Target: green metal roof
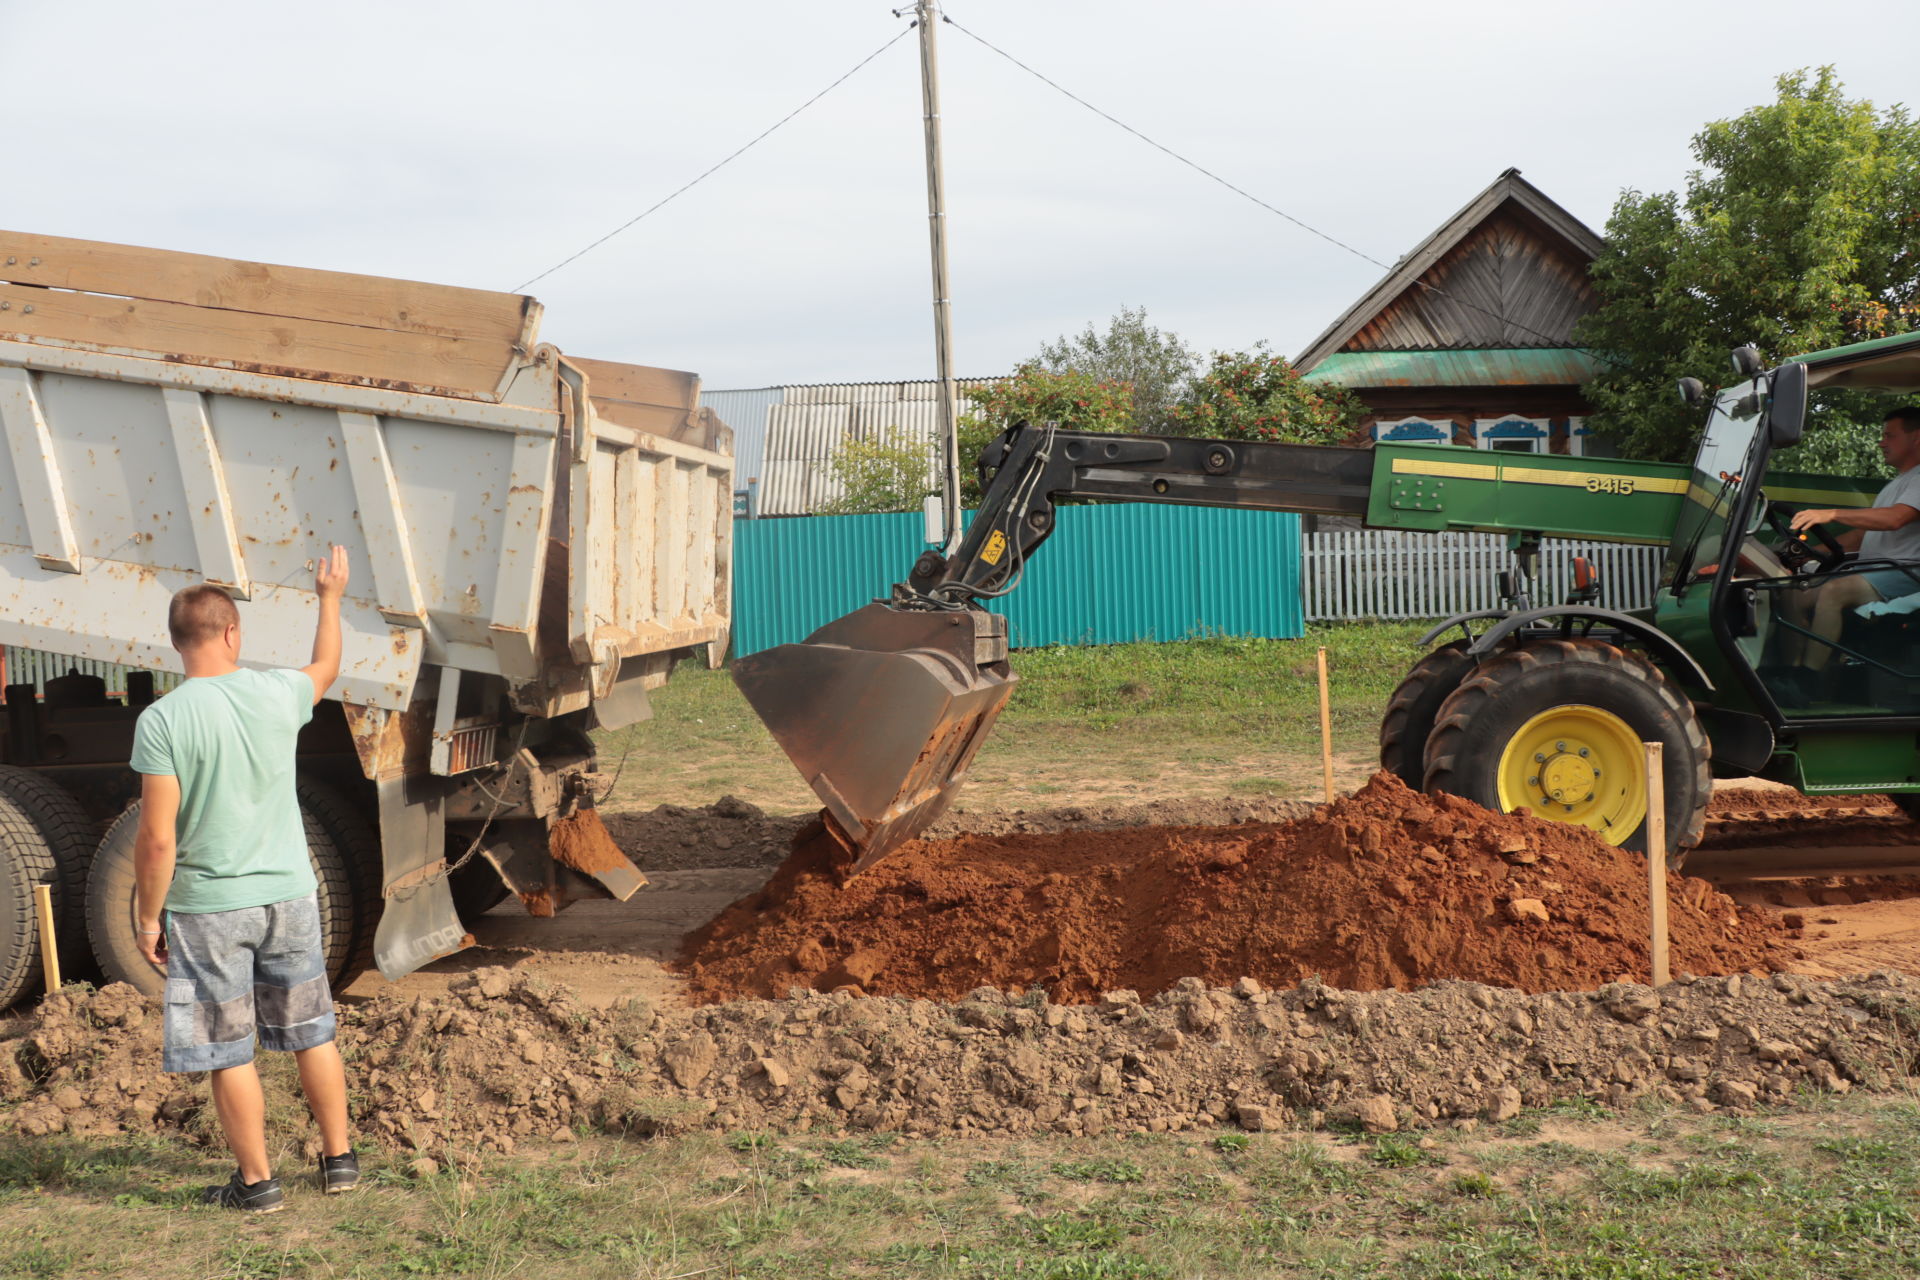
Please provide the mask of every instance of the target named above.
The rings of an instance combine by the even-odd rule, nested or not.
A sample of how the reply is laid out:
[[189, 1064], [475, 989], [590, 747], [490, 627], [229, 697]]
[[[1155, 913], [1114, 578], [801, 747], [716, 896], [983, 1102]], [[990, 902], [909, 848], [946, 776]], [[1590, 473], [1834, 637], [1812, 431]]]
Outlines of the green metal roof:
[[1308, 380], [1332, 382], [1351, 387], [1419, 387], [1580, 385], [1592, 379], [1598, 367], [1594, 358], [1584, 350], [1570, 348], [1341, 352], [1326, 357], [1305, 375]]
[[1803, 363], [1809, 367], [1808, 383], [1811, 388], [1847, 388], [1883, 394], [1907, 396], [1920, 390], [1920, 333], [1908, 333], [1790, 357], [1789, 363]]
[[1920, 332], [1896, 335], [1803, 354], [1788, 358], [1787, 363], [1825, 364], [1831, 361], [1850, 361], [1856, 358], [1894, 352], [1910, 346], [1920, 346]]

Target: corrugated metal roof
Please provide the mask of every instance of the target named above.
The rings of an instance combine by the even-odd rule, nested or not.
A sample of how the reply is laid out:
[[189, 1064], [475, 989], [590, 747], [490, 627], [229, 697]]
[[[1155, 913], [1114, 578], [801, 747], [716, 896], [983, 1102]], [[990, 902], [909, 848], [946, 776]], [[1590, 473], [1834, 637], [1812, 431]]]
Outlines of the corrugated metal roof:
[[[744, 458], [737, 464], [744, 474], [756, 474], [761, 481], [758, 511], [765, 516], [810, 514], [841, 494], [826, 465], [843, 442], [849, 439], [924, 445], [928, 451], [928, 491], [939, 488], [933, 455], [940, 425], [936, 382], [924, 382], [837, 384], [783, 387], [784, 401], [767, 409], [764, 441], [756, 471], [747, 472]], [[969, 379], [959, 382], [961, 391], [993, 380]]]
[[745, 488], [748, 480], [760, 478], [764, 455], [768, 410], [783, 403], [786, 392], [784, 386], [711, 391], [702, 389], [701, 404], [711, 409], [734, 430], [735, 482], [738, 488]]
[[[861, 439], [871, 439], [891, 426], [916, 439], [931, 441], [937, 437], [938, 382], [931, 380], [839, 384], [792, 384], [774, 387], [702, 391], [700, 403], [714, 410], [735, 432], [735, 471], [737, 487], [744, 488], [750, 478], [761, 480], [761, 514], [804, 514], [835, 494], [814, 495], [821, 486], [808, 475], [827, 459], [848, 430]], [[816, 419], [782, 417], [781, 444], [770, 444], [778, 409], [802, 406], [823, 408], [857, 406], [850, 415], [839, 415], [842, 436], [828, 440]], [[957, 379], [959, 390], [987, 385], [998, 378]], [[784, 438], [796, 432], [805, 439], [791, 440]], [[785, 463], [808, 463], [798, 470]]]
[[1306, 377], [1311, 381], [1333, 382], [1349, 387], [1420, 387], [1580, 385], [1592, 379], [1599, 365], [1587, 351], [1569, 348], [1520, 349], [1441, 350], [1378, 352], [1342, 352], [1325, 357]]

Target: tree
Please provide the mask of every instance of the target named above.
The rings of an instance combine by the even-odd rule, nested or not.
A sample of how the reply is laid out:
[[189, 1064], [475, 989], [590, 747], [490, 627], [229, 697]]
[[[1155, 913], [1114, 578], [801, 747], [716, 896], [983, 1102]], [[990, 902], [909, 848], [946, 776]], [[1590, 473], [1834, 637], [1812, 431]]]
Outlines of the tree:
[[1348, 389], [1336, 384], [1310, 382], [1283, 357], [1271, 353], [1262, 342], [1249, 351], [1214, 353], [1210, 368], [1193, 383], [1185, 400], [1171, 409], [1171, 423], [1177, 433], [1210, 438], [1325, 444], [1338, 443], [1354, 432], [1366, 406]]
[[1126, 382], [1103, 381], [1092, 373], [1075, 370], [1053, 372], [1032, 361], [1019, 367], [1012, 376], [963, 392], [972, 407], [961, 417], [959, 439], [964, 506], [977, 505], [982, 495], [974, 462], [987, 444], [1018, 422], [1053, 422], [1072, 431], [1125, 432], [1132, 429], [1134, 410], [1133, 388]]
[[1163, 433], [1170, 409], [1181, 399], [1198, 370], [1199, 358], [1178, 336], [1148, 325], [1145, 308], [1122, 308], [1110, 321], [1104, 335], [1090, 324], [1080, 335], [1043, 344], [1034, 363], [1052, 373], [1080, 373], [1106, 384], [1125, 383], [1131, 386], [1132, 415], [1126, 430], [1148, 434]]
[[890, 436], [877, 440], [844, 439], [826, 463], [828, 474], [840, 484], [842, 496], [817, 505], [817, 515], [867, 514], [920, 510], [925, 495], [935, 490], [930, 486], [932, 449], [926, 443]]
[[[1685, 194], [1623, 192], [1607, 224], [1607, 245], [1591, 269], [1601, 306], [1578, 327], [1577, 338], [1607, 363], [1585, 390], [1596, 410], [1591, 424], [1633, 456], [1671, 460], [1687, 456], [1701, 424], [1699, 412], [1682, 404], [1672, 388], [1681, 375], [1723, 385], [1734, 381], [1727, 352], [1752, 341], [1769, 365], [1796, 354], [1911, 330], [1920, 315], [1920, 128], [1900, 106], [1878, 113], [1871, 102], [1848, 100], [1831, 67], [1779, 77], [1777, 101], [1709, 125], [1692, 139], [1692, 152], [1702, 168], [1690, 173]], [[1878, 423], [1875, 408], [1857, 395], [1819, 394], [1810, 408], [1808, 453], [1823, 433], [1845, 424]], [[1849, 455], [1837, 439], [1827, 453]]]

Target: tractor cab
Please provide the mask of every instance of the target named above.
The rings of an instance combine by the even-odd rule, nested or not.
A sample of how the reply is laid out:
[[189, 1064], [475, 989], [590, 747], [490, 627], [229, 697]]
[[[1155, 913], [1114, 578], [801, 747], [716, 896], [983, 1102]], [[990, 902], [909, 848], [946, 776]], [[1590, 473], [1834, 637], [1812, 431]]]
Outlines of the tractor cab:
[[1752, 375], [1716, 396], [1694, 462], [1669, 553], [1659, 613], [1661, 629], [1678, 634], [1706, 630], [1691, 647], [1712, 672], [1720, 690], [1712, 730], [1719, 761], [1723, 736], [1750, 740], [1750, 767], [1762, 772], [1762, 750], [1787, 781], [1820, 789], [1815, 759], [1875, 749], [1875, 735], [1891, 735], [1881, 746], [1898, 748], [1887, 783], [1899, 783], [1914, 767], [1914, 730], [1920, 727], [1920, 564], [1863, 557], [1842, 544], [1838, 525], [1793, 530], [1792, 516], [1802, 509], [1870, 506], [1885, 477], [1839, 478], [1789, 471], [1811, 396], [1824, 391], [1866, 392], [1849, 408], [1864, 419], [1881, 415], [1920, 395], [1920, 333], [1802, 356], [1772, 371], [1742, 370]]

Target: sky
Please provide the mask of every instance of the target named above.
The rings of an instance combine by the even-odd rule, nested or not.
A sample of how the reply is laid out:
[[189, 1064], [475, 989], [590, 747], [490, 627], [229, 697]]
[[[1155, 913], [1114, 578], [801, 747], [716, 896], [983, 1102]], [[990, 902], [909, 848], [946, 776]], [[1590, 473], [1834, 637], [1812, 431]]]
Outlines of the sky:
[[[1051, 340], [1135, 306], [1201, 351], [1270, 346], [1295, 355], [1414, 245], [1510, 166], [1599, 232], [1620, 192], [1683, 188], [1699, 127], [1770, 100], [1780, 73], [1832, 63], [1851, 95], [1887, 108], [1919, 91], [1920, 3], [1853, 0], [1840, 23], [1803, 2], [1683, 0], [1249, 3], [1242, 0], [952, 0], [938, 33], [956, 374], [999, 375]], [[652, 206], [794, 110], [909, 26], [887, 3], [847, 0], [638, 3], [329, 0], [328, 4], [0, 0], [10, 127], [1, 223], [10, 229], [511, 291]], [[932, 377], [934, 358], [917, 40], [910, 33], [743, 155], [615, 237], [528, 288], [547, 306], [542, 337], [577, 355], [693, 370], [709, 389]], [[1206, 179], [1051, 88], [974, 39], [984, 40], [1173, 151], [1377, 261], [1353, 255]]]

